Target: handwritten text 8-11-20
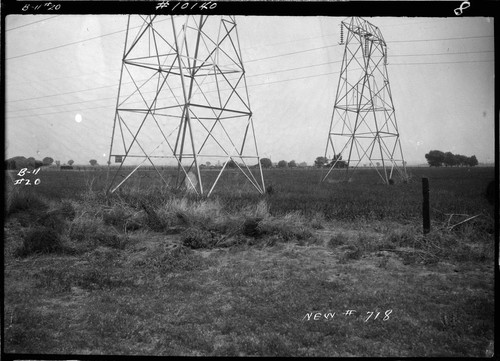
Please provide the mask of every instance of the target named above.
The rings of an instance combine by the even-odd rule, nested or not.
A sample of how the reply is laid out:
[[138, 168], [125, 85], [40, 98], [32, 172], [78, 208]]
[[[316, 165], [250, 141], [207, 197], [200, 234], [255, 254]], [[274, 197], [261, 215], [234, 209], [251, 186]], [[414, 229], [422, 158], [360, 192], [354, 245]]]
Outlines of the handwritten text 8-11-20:
[[45, 2], [47, 3], [39, 4], [41, 3], [29, 4], [31, 3], [24, 4], [21, 10], [25, 12], [28, 11], [36, 11], [41, 10], [56, 11], [60, 10], [62, 4], [58, 4], [50, 2]]

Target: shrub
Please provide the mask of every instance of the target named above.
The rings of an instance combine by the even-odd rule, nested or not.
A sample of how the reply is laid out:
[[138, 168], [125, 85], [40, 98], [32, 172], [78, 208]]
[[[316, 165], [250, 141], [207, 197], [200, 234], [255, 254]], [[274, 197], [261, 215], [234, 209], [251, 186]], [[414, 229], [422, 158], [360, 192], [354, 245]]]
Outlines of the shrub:
[[140, 229], [144, 227], [145, 227], [146, 223], [147, 215], [143, 212], [139, 212], [134, 214], [130, 217], [126, 219], [125, 224], [124, 226], [126, 231], [132, 231]]
[[189, 226], [194, 225], [199, 227], [210, 228], [210, 226], [219, 221], [223, 216], [223, 206], [217, 198], [213, 199], [191, 200], [186, 197], [180, 198], [170, 198], [158, 211], [159, 216], [170, 224]]
[[269, 218], [261, 220], [258, 225], [258, 232], [263, 235], [273, 235], [278, 237], [284, 242], [289, 242], [295, 240], [301, 241], [302, 240], [307, 240], [313, 237], [312, 232], [302, 224], [302, 220], [298, 219], [298, 214], [294, 212], [279, 218]]
[[185, 230], [181, 235], [181, 241], [184, 246], [194, 249], [205, 248], [211, 248], [215, 244], [216, 240], [214, 240], [212, 232], [195, 227]]
[[343, 247], [344, 251], [345, 250], [340, 259], [341, 262], [345, 262], [349, 260], [355, 260], [360, 259], [363, 253], [361, 249], [358, 247], [354, 245], [348, 245]]
[[242, 234], [246, 236], [255, 237], [253, 238], [258, 237], [262, 235], [262, 233], [263, 233], [259, 227], [259, 224], [262, 220], [262, 218], [257, 218], [251, 217], [253, 218], [246, 219], [243, 224], [242, 229]]
[[269, 212], [269, 206], [266, 200], [260, 200], [255, 207], [254, 216], [257, 217], [264, 218], [269, 217], [270, 213]]
[[156, 212], [147, 206], [146, 206], [152, 215], [149, 215], [144, 209], [136, 212], [126, 204], [121, 202], [113, 204], [111, 208], [108, 208], [103, 211], [103, 220], [105, 224], [116, 226], [125, 231], [134, 231], [145, 227], [149, 224], [154, 224], [156, 214]]
[[361, 232], [359, 232], [355, 242], [355, 245], [359, 248], [365, 253], [368, 252], [372, 252], [382, 250], [392, 250], [396, 248], [395, 244], [384, 238], [381, 239], [375, 235], [372, 235]]
[[73, 240], [82, 242], [83, 241], [88, 241], [92, 239], [96, 234], [100, 225], [100, 223], [97, 219], [83, 216], [74, 220], [71, 224], [69, 228], [69, 237]]
[[466, 261], [477, 261], [482, 262], [493, 257], [493, 244], [478, 242], [470, 242], [466, 234], [461, 238], [459, 234], [437, 229], [425, 235], [414, 235], [407, 231], [398, 230], [392, 231], [380, 245], [379, 249], [394, 249], [398, 247], [406, 248], [399, 253], [405, 264], [409, 264], [417, 262], [427, 263], [434, 263], [441, 259], [457, 261], [461, 262]]
[[19, 188], [15, 188], [7, 194], [6, 207], [6, 211], [7, 215], [13, 214], [17, 212], [26, 211], [46, 210], [48, 206], [45, 200], [40, 196], [32, 191], [18, 191]]
[[414, 232], [408, 229], [396, 229], [392, 231], [387, 235], [386, 239], [389, 243], [394, 245], [397, 247], [412, 247], [415, 245], [415, 241]]
[[324, 229], [323, 223], [324, 224], [325, 222], [325, 217], [322, 213], [316, 212], [310, 222], [310, 226], [314, 229]]
[[24, 257], [36, 253], [55, 253], [63, 251], [63, 245], [59, 234], [53, 229], [45, 227], [34, 227], [36, 228], [29, 229], [24, 236], [22, 246], [16, 250], [15, 255], [20, 257]]
[[148, 226], [151, 230], [160, 232], [164, 230], [168, 225], [164, 220], [159, 217], [157, 213], [150, 204], [147, 203], [143, 201], [141, 205], [147, 215], [146, 220], [146, 222]]
[[328, 242], [327, 245], [330, 248], [335, 248], [338, 246], [340, 246], [346, 244], [348, 240], [348, 238], [345, 234], [341, 233], [336, 233], [338, 234], [333, 235]]
[[51, 211], [42, 216], [38, 218], [36, 223], [41, 226], [44, 227], [52, 229], [58, 233], [61, 234], [64, 230], [66, 227], [66, 223], [63, 217], [60, 212], [56, 211]]
[[122, 226], [126, 217], [126, 214], [123, 208], [124, 207], [114, 207], [110, 210], [106, 211], [103, 212], [103, 220], [105, 224], [108, 224], [118, 226]]
[[121, 250], [125, 249], [128, 242], [128, 237], [116, 234], [111, 232], [107, 232], [104, 228], [100, 228], [96, 235], [96, 239], [101, 245]]
[[447, 259], [463, 262], [465, 261], [482, 262], [488, 259], [493, 259], [494, 253], [494, 248], [493, 243], [489, 244], [480, 244], [470, 243], [458, 237], [454, 234], [440, 231], [432, 231], [420, 240], [418, 240], [418, 248], [423, 249], [434, 257], [436, 258]]
[[76, 219], [72, 222], [69, 228], [69, 237], [71, 240], [79, 242], [81, 246], [85, 249], [89, 247], [94, 247], [100, 245], [117, 249], [124, 249], [128, 243], [129, 240], [127, 236], [120, 235], [112, 228], [104, 226], [99, 219], [84, 216]]
[[[61, 205], [57, 208], [53, 209], [42, 215], [36, 219], [36, 223], [41, 226], [53, 229], [57, 232], [62, 234], [66, 228], [67, 224], [66, 220], [74, 220], [76, 212], [71, 202], [67, 201], [62, 201]], [[51, 207], [57, 207], [57, 203], [51, 202], [52, 203]]]
[[63, 200], [61, 203], [60, 212], [63, 217], [68, 220], [72, 220], [75, 218], [76, 214], [75, 208], [71, 202], [66, 200]]
[[191, 271], [205, 269], [212, 265], [214, 265], [217, 261], [210, 258], [206, 258], [187, 247], [180, 245], [173, 245], [154, 249], [149, 249], [144, 255], [133, 262], [134, 267], [145, 268], [167, 273], [168, 272]]

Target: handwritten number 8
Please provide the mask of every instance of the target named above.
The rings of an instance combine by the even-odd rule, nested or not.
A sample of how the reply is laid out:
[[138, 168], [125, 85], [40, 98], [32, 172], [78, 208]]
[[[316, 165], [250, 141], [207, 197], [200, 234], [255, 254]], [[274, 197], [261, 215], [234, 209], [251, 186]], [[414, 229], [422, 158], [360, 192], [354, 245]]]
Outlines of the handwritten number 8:
[[385, 315], [383, 319], [383, 321], [385, 321], [389, 320], [389, 316], [392, 312], [392, 310], [387, 310], [386, 312], [385, 310]]
[[463, 11], [468, 8], [470, 7], [470, 2], [466, 1], [463, 1], [460, 6], [459, 8], [454, 9], [455, 15], [460, 16], [458, 15], [462, 15]]

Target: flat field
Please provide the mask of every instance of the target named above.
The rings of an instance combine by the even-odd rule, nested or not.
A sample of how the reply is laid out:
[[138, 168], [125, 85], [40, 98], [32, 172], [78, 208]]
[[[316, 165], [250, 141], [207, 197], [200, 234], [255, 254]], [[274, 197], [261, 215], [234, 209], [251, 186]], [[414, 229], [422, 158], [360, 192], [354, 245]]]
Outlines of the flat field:
[[[4, 232], [5, 329], [4, 349], [7, 353], [229, 356], [368, 356], [391, 357], [422, 356], [491, 356], [493, 351], [495, 222], [494, 207], [485, 197], [487, 185], [494, 177], [494, 168], [479, 167], [471, 168], [409, 168], [409, 181], [384, 186], [373, 170], [358, 170], [350, 182], [318, 182], [324, 171], [313, 169], [269, 169], [264, 174], [268, 195], [259, 195], [236, 170], [226, 172], [210, 198], [202, 198], [159, 184], [153, 171], [140, 171], [107, 199], [103, 193], [108, 180], [106, 171], [63, 171], [44, 169], [29, 178], [40, 180], [38, 186], [13, 185], [20, 176], [11, 171], [8, 175]], [[422, 235], [422, 177], [430, 179], [431, 232]], [[204, 170], [204, 178], [216, 177], [214, 170]]]

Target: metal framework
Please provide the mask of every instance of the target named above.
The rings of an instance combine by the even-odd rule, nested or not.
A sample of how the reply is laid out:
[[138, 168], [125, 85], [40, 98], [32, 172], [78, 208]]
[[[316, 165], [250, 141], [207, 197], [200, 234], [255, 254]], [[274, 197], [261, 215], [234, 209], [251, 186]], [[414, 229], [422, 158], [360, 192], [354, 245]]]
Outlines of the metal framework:
[[[341, 69], [325, 153], [325, 159], [331, 159], [328, 171], [321, 181], [326, 181], [328, 176], [349, 180], [352, 174], [365, 158], [369, 162], [365, 167], [369, 166], [375, 169], [384, 183], [389, 184], [395, 169], [401, 177], [406, 180], [406, 167], [401, 146], [387, 70], [387, 46], [382, 34], [378, 28], [364, 19], [357, 17], [353, 17], [341, 23], [341, 45], [344, 45], [344, 30], [347, 32]], [[332, 151], [331, 158], [327, 156]]]
[[[129, 16], [120, 79], [108, 164], [111, 169], [116, 169], [108, 187], [108, 192], [114, 192], [144, 164], [150, 165], [164, 183], [171, 184], [175, 177], [175, 186], [185, 185], [196, 194], [210, 196], [224, 171], [231, 167], [239, 171], [261, 195], [265, 190], [263, 174], [258, 153], [245, 75], [235, 20], [233, 16]], [[169, 168], [176, 169], [174, 177], [164, 170]], [[112, 160], [120, 166], [111, 166]], [[128, 176], [122, 175], [128, 169]]]

